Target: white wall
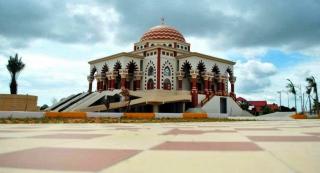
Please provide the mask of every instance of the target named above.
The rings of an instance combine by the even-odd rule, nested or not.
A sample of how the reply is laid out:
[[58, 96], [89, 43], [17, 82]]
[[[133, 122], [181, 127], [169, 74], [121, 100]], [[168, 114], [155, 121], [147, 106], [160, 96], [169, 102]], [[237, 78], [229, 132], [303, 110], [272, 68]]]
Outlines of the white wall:
[[[227, 115], [230, 116], [252, 116], [251, 114], [246, 111], [242, 110], [242, 108], [230, 97], [225, 97], [223, 98], [227, 98]], [[202, 109], [208, 113], [220, 113], [220, 98], [223, 96], [215, 96], [203, 106]]]

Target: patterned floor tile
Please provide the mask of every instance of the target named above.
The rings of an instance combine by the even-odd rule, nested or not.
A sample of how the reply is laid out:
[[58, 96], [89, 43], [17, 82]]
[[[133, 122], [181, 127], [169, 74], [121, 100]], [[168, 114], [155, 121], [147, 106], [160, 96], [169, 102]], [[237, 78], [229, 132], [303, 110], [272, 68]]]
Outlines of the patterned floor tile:
[[177, 150], [196, 151], [261, 151], [262, 149], [258, 146], [255, 144], [251, 142], [166, 142], [152, 148], [154, 150]]
[[254, 141], [263, 142], [320, 142], [320, 138], [315, 136], [247, 136], [250, 140]]
[[65, 133], [57, 133], [59, 134], [54, 134], [40, 135], [29, 137], [30, 138], [40, 138], [57, 139], [91, 139], [95, 138], [100, 137], [108, 136], [108, 134], [81, 134]]
[[84, 149], [62, 148], [36, 148], [34, 149], [24, 150], [15, 152], [0, 154], [0, 166], [5, 167], [19, 168], [36, 169], [59, 170], [82, 171], [99, 171], [106, 168], [135, 155], [140, 152], [137, 150], [117, 150], [95, 149]]

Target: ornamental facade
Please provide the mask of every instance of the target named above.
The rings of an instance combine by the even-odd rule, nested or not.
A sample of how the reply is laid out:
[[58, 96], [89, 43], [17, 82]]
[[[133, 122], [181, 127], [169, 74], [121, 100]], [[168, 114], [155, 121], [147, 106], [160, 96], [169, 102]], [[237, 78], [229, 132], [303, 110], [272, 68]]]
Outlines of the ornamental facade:
[[[214, 96], [228, 96], [235, 98], [234, 86], [236, 79], [233, 70], [234, 62], [228, 60], [191, 51], [191, 44], [187, 42], [182, 34], [174, 28], [164, 24], [162, 24], [151, 28], [143, 34], [139, 41], [133, 45], [133, 51], [129, 52], [123, 52], [94, 60], [89, 62], [90, 66], [90, 72], [88, 76], [89, 85], [88, 90], [90, 92], [99, 91], [97, 92], [107, 91], [111, 91], [119, 89], [127, 89], [132, 92], [137, 91], [144, 91], [149, 93], [163, 91], [187, 91], [190, 95], [190, 100], [193, 107], [200, 106]], [[96, 88], [92, 88], [94, 81], [96, 84]], [[200, 94], [204, 97], [199, 97]]]

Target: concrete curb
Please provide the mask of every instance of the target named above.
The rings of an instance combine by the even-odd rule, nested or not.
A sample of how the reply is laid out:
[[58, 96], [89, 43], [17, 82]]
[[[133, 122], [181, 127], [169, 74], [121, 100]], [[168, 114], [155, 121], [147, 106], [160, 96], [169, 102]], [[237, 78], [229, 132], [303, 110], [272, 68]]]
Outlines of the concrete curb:
[[184, 118], [188, 119], [199, 118], [227, 118], [228, 116], [227, 114], [207, 113], [129, 113], [107, 112], [31, 112], [11, 111], [0, 111], [0, 118], [55, 118], [99, 118], [97, 117], [106, 118], [119, 118], [123, 117], [128, 118], [139, 118], [146, 119], [159, 118], [157, 119], [164, 118]]

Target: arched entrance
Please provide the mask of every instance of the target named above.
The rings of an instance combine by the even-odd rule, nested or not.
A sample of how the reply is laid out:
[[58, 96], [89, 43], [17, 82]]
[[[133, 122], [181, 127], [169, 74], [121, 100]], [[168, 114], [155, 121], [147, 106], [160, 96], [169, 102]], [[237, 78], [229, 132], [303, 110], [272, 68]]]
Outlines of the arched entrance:
[[212, 68], [212, 70], [211, 70], [214, 75], [214, 79], [213, 77], [211, 88], [213, 93], [216, 94], [218, 90], [218, 80], [215, 78], [218, 77], [220, 75], [220, 71], [219, 67], [215, 64]]
[[108, 86], [109, 82], [107, 77], [106, 74], [109, 70], [108, 66], [106, 65], [108, 64], [104, 64], [104, 66], [102, 68], [101, 74], [104, 78], [102, 89], [103, 90], [107, 90], [108, 88]]
[[191, 91], [191, 83], [190, 85], [191, 79], [190, 79], [191, 77], [190, 72], [192, 68], [191, 63], [189, 61], [185, 61], [182, 66], [181, 69], [182, 72], [184, 72], [184, 77], [182, 83], [183, 81], [183, 90], [187, 90]]
[[204, 81], [203, 74], [206, 70], [206, 68], [204, 63], [202, 60], [198, 63], [197, 68], [198, 72], [199, 76], [198, 74], [199, 77], [197, 81], [197, 86], [199, 93], [203, 94], [204, 92]]
[[153, 79], [149, 79], [147, 83], [147, 90], [155, 89], [154, 88], [154, 84]]
[[137, 72], [138, 68], [138, 67], [136, 63], [133, 60], [129, 62], [126, 67], [128, 71], [128, 74], [126, 84], [126, 88], [128, 88], [130, 90], [135, 90], [134, 81], [134, 74], [136, 70]]
[[165, 79], [163, 85], [163, 89], [166, 90], [171, 90], [171, 83], [169, 79]]
[[121, 87], [121, 77], [119, 71], [121, 68], [122, 70], [122, 66], [120, 62], [121, 61], [117, 61], [114, 66], [114, 69], [113, 69], [116, 74], [115, 81], [115, 89], [120, 89]]

